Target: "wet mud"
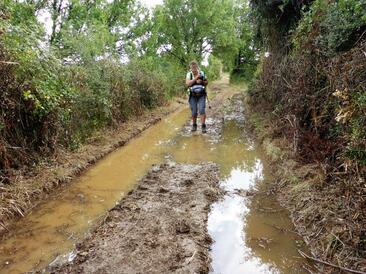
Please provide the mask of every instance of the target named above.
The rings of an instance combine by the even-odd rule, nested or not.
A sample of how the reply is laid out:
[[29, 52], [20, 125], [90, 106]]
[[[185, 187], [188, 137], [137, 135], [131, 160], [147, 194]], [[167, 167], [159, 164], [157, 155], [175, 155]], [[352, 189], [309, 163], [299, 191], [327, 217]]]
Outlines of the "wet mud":
[[200, 165], [178, 164], [171, 162], [163, 165], [153, 167], [145, 177], [139, 182], [137, 187], [132, 191], [116, 206], [110, 210], [103, 224], [87, 239], [78, 245], [74, 261], [63, 266], [50, 268], [55, 273], [193, 273], [208, 273], [210, 258], [208, 252], [211, 240], [207, 233], [206, 224], [210, 204], [219, 198], [220, 192], [218, 185], [218, 167], [212, 163], [204, 163]]
[[183, 156], [176, 152], [176, 148], [180, 146], [180, 141], [187, 138], [193, 140], [199, 148], [206, 141], [214, 145], [222, 138], [223, 116], [224, 104], [233, 93], [224, 89], [228, 85], [218, 83], [212, 91], [216, 96], [210, 103], [209, 117], [206, 122], [208, 127], [208, 134], [202, 134], [199, 129], [195, 134], [190, 132], [190, 121], [186, 122], [176, 138], [171, 139], [166, 142], [167, 150], [166, 163], [154, 166], [137, 184], [135, 188], [114, 207], [109, 212], [105, 220], [86, 240], [79, 243], [74, 251], [67, 256], [58, 257], [46, 270], [55, 273], [209, 273], [211, 262], [210, 248], [212, 241], [207, 229], [207, 220], [212, 204], [225, 194], [219, 186], [219, 169], [216, 163], [205, 161], [207, 154], [192, 147], [193, 153], [185, 151]]

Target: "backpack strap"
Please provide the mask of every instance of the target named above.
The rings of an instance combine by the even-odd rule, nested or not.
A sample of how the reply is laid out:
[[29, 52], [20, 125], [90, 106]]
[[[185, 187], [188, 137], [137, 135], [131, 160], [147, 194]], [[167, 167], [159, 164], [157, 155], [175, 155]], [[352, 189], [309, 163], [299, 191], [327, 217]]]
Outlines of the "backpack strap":
[[[202, 78], [202, 80], [206, 80], [206, 76], [204, 72], [205, 71], [200, 71]], [[207, 86], [204, 86], [204, 90], [207, 96]]]

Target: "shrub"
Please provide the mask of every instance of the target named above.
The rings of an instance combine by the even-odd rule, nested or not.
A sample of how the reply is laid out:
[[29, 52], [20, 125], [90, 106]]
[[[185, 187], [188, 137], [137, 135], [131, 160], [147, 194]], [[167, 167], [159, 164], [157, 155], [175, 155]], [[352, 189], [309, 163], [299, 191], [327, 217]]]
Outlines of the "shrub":
[[211, 81], [222, 78], [221, 77], [221, 71], [223, 66], [221, 60], [214, 56], [215, 55], [210, 55], [208, 61], [209, 62], [206, 73], [209, 80]]
[[[10, 1], [5, 10], [6, 14], [0, 14], [5, 19], [0, 22], [1, 43], [0, 48], [0, 59], [7, 62], [0, 64], [0, 70], [3, 80], [0, 84], [2, 91], [0, 95], [0, 105], [3, 113], [0, 119], [0, 169], [5, 172], [9, 168], [15, 168], [37, 161], [39, 154], [43, 157], [50, 154], [59, 146], [75, 149], [89, 137], [95, 130], [125, 121], [131, 116], [140, 114], [144, 110], [164, 104], [166, 100], [177, 94], [185, 89], [183, 84], [185, 73], [181, 68], [163, 58], [144, 56], [130, 60], [127, 64], [121, 64], [119, 55], [103, 54], [98, 46], [82, 43], [86, 37], [69, 39], [66, 48], [49, 47], [44, 39], [44, 31], [36, 19], [32, 5], [14, 3]], [[76, 45], [79, 47], [73, 55], [68, 56], [68, 51]], [[21, 14], [23, 20], [19, 20]]]
[[331, 166], [355, 166], [365, 163], [366, 148], [364, 144], [366, 123], [364, 116], [365, 111], [365, 63], [362, 54], [365, 50], [365, 15], [366, 7], [364, 2], [351, 0], [347, 1], [332, 1], [328, 6], [325, 1], [317, 0], [311, 4], [308, 11], [304, 10], [303, 15], [295, 31], [288, 41], [294, 48], [286, 54], [281, 51], [273, 51], [269, 57], [262, 60], [261, 69], [257, 80], [249, 92], [251, 105], [259, 111], [266, 112], [271, 112], [276, 123], [278, 135], [285, 135], [295, 142], [300, 156], [305, 161], [325, 162]]

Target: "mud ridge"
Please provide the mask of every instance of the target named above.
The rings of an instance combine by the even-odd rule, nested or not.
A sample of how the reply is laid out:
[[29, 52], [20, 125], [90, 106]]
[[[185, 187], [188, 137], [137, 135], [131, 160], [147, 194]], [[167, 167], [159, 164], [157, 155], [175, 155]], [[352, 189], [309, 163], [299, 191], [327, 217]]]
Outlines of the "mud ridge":
[[59, 266], [54, 265], [48, 269], [53, 273], [192, 273], [208, 273], [210, 263], [209, 248], [211, 241], [206, 226], [210, 204], [217, 200], [222, 194], [218, 184], [218, 167], [213, 163], [202, 163], [198, 165], [180, 164], [170, 162], [152, 168], [149, 173], [140, 180], [135, 189], [123, 198], [120, 203], [110, 210], [103, 224], [96, 229], [93, 234], [77, 246], [75, 259], [70, 263]]

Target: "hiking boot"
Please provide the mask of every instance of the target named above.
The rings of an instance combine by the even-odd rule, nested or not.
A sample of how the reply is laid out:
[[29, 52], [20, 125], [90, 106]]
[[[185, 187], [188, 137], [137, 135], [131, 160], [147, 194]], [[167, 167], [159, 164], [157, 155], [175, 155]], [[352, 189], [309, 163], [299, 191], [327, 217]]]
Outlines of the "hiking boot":
[[191, 132], [193, 132], [197, 131], [197, 124], [193, 124], [191, 130]]
[[202, 130], [202, 133], [206, 133], [207, 132], [206, 125], [207, 124], [202, 124], [202, 128], [201, 126]]

